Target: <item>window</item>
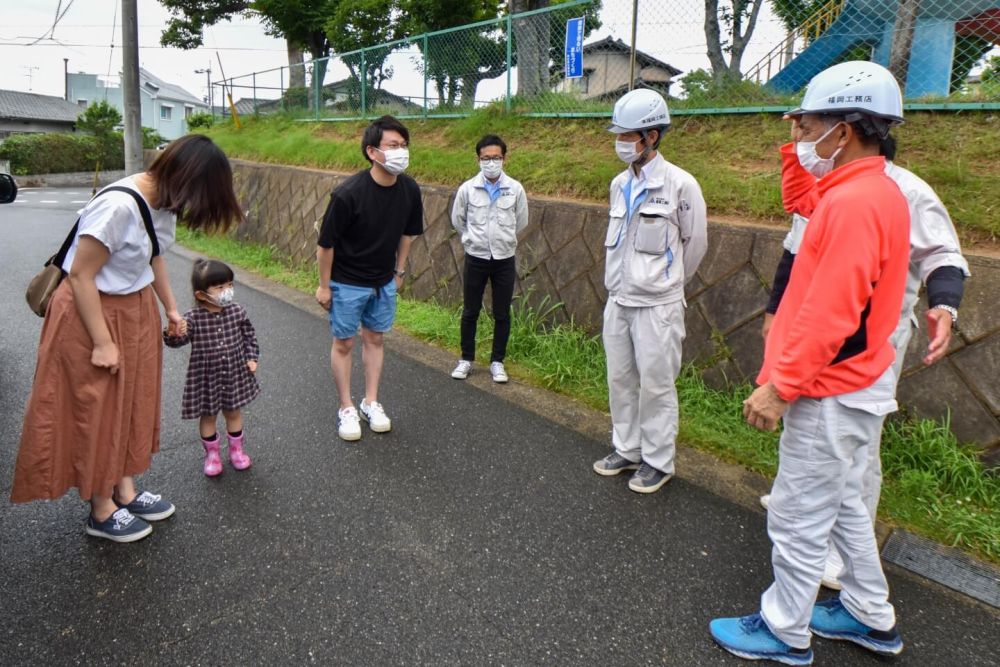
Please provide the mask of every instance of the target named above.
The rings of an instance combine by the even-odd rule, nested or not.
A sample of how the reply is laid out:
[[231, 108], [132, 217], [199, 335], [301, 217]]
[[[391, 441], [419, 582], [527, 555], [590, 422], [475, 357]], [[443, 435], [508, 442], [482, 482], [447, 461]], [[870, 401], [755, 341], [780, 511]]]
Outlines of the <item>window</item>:
[[189, 118], [194, 112], [194, 107], [189, 105], [185, 105], [184, 110], [184, 115], [185, 119]]
[[88, 105], [88, 100], [84, 99], [77, 99], [76, 103], [79, 107], [86, 108]]
[[160, 119], [168, 121], [172, 119], [172, 106], [168, 105], [160, 105]]

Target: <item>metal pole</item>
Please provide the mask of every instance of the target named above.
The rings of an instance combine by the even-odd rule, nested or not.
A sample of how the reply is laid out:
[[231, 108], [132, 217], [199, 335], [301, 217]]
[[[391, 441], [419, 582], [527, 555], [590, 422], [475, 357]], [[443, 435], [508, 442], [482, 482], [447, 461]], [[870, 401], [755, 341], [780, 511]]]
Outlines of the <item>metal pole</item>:
[[252, 82], [253, 98], [253, 102], [254, 114], [257, 115], [258, 111], [256, 92], [256, 71], [252, 73]]
[[361, 117], [366, 118], [366, 82], [367, 78], [366, 73], [366, 68], [365, 49], [362, 47], [361, 54], [360, 80], [361, 86]]
[[506, 85], [505, 110], [509, 113], [512, 103], [511, 99], [512, 87], [512, 16], [509, 12], [506, 18], [506, 30], [507, 34], [506, 45], [506, 64], [507, 68]]
[[123, 69], [123, 85], [122, 96], [123, 102], [125, 158], [126, 176], [143, 171], [143, 164], [140, 99], [139, 94], [139, 74], [137, 12], [137, 0], [122, 0]]
[[638, 0], [633, 0], [632, 30], [631, 37], [630, 58], [629, 77], [628, 90], [631, 91], [633, 89], [635, 80], [636, 51], [637, 20], [638, 14]]
[[423, 97], [424, 117], [426, 118], [428, 114], [428, 81], [429, 75], [428, 68], [429, 64], [428, 51], [429, 45], [428, 36], [425, 32], [422, 37], [423, 45], [423, 71], [424, 75], [423, 86]]
[[[280, 107], [283, 112], [285, 109], [284, 86], [284, 81], [283, 74], [284, 66], [279, 69], [279, 91]], [[290, 72], [290, 79], [291, 77], [291, 66], [289, 66]]]

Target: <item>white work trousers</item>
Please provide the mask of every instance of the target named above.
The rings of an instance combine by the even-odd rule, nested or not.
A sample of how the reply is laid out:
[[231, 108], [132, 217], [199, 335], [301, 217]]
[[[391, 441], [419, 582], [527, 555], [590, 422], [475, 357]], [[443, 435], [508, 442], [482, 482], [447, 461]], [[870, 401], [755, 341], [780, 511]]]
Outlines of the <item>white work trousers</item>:
[[885, 415], [894, 408], [895, 376], [891, 368], [867, 391], [820, 399], [801, 398], [793, 402], [785, 416], [779, 452], [779, 467], [768, 508], [768, 532], [773, 544], [772, 561], [775, 581], [761, 596], [761, 614], [774, 634], [791, 647], [807, 648], [812, 638], [808, 626], [831, 542], [844, 558], [845, 568], [840, 577], [842, 586], [841, 601], [850, 613], [867, 626], [886, 631], [895, 625], [895, 612], [888, 600], [888, 587], [882, 568], [871, 517], [862, 496], [871, 450]]
[[615, 449], [622, 457], [634, 462], [642, 461], [666, 474], [673, 474], [679, 413], [675, 383], [680, 370], [682, 343], [685, 336], [684, 306], [681, 301], [662, 305], [643, 307], [626, 307], [609, 300], [604, 311], [603, 343], [606, 352], [610, 407], [613, 429], [612, 442]]
[[[872, 445], [869, 449], [869, 456], [862, 487], [862, 498], [873, 524], [876, 519], [882, 481], [882, 473], [880, 451], [882, 429], [885, 417], [880, 420], [878, 429], [873, 439]], [[904, 364], [904, 356], [913, 332], [913, 326], [909, 316], [904, 316], [900, 321], [890, 340], [896, 351], [896, 357], [892, 367], [896, 380], [897, 386], [902, 373]], [[829, 553], [827, 570], [831, 572], [841, 572], [844, 566], [843, 558], [831, 543]]]

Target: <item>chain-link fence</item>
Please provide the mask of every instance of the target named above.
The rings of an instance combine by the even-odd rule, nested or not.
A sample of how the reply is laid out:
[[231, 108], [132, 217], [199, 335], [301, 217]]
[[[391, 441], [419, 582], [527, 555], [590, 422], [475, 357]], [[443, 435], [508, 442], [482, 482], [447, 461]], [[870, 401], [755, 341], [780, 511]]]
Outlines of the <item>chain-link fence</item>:
[[212, 85], [230, 92], [239, 115], [281, 112], [318, 120], [364, 118], [389, 113], [402, 117], [455, 116], [491, 105], [520, 114], [551, 116], [609, 116], [615, 100], [632, 87], [651, 87], [669, 96], [673, 113], [710, 113], [785, 109], [795, 103], [809, 78], [830, 65], [853, 59], [873, 60], [889, 67], [903, 84], [910, 108], [1000, 108], [1000, 0], [581, 0], [571, 0], [542, 9], [411, 37], [297, 65], [240, 76]]

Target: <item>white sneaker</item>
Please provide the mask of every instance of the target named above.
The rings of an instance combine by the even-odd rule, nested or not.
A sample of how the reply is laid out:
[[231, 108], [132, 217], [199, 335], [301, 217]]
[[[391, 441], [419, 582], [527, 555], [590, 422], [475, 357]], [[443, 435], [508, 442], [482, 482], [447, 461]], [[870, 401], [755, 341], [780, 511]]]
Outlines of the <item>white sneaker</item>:
[[508, 376], [505, 370], [502, 362], [492, 362], [490, 365], [490, 370], [494, 383], [508, 383]]
[[765, 494], [760, 497], [760, 503], [762, 507], [766, 510], [768, 509], [770, 497], [770, 494]]
[[372, 431], [378, 433], [383, 433], [391, 430], [391, 421], [386, 415], [383, 408], [379, 402], [375, 401], [368, 403], [363, 399], [360, 405], [360, 411], [361, 415], [369, 424]]
[[340, 409], [338, 413], [338, 434], [340, 438], [346, 441], [356, 441], [360, 439], [362, 434], [359, 417], [356, 409], [354, 406]]
[[471, 371], [472, 362], [463, 359], [459, 361], [455, 368], [451, 373], [451, 377], [457, 379], [466, 379]]
[[844, 568], [844, 563], [836, 549], [831, 545], [825, 565], [824, 572], [821, 582], [822, 586], [832, 590], [841, 590], [842, 586], [839, 580], [839, 576]]

